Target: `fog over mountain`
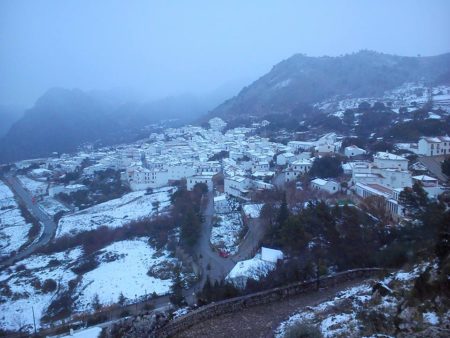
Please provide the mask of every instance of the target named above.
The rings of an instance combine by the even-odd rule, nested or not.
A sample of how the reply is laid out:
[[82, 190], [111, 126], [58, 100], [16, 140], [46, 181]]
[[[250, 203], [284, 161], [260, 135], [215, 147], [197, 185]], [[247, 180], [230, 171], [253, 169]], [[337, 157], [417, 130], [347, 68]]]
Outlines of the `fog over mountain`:
[[[434, 81], [448, 69], [448, 56], [416, 58], [420, 55], [433, 56], [448, 53], [450, 24], [447, 17], [450, 5], [447, 1], [383, 1], [371, 2], [347, 1], [344, 7], [340, 1], [301, 2], [287, 0], [276, 3], [265, 1], [192, 2], [138, 1], [134, 2], [72, 1], [63, 2], [50, 0], [35, 2], [18, 0], [0, 2], [0, 33], [2, 45], [0, 56], [0, 156], [3, 161], [48, 154], [53, 151], [71, 151], [85, 142], [104, 144], [137, 139], [148, 124], [162, 119], [179, 118], [180, 122], [201, 121], [198, 117], [216, 115], [227, 117], [243, 114], [263, 115], [267, 113], [288, 112], [305, 103], [310, 103], [334, 95], [365, 95], [378, 93], [406, 81], [422, 79]], [[386, 54], [368, 53], [355, 53], [361, 50], [372, 50]], [[19, 111], [11, 106], [25, 107]]]
[[10, 121], [10, 128], [4, 130], [4, 136], [0, 138], [0, 162], [7, 162], [30, 157], [47, 156], [53, 152], [67, 152], [76, 150], [79, 146], [88, 143], [100, 146], [135, 140], [149, 135], [148, 125], [162, 121], [173, 120], [178, 125], [191, 122], [205, 114], [227, 98], [235, 94], [237, 90], [230, 86], [199, 97], [191, 94], [174, 96], [152, 101], [140, 101], [131, 95], [113, 91], [92, 91], [88, 92], [77, 89], [53, 88], [44, 93], [37, 101], [33, 107], [25, 111], [22, 118]]

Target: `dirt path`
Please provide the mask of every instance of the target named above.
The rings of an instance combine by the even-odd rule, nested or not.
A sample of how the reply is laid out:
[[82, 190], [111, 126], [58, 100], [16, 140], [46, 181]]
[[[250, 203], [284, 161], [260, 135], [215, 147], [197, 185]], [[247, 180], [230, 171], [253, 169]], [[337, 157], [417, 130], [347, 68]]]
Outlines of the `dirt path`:
[[311, 306], [321, 303], [331, 298], [337, 293], [348, 288], [362, 283], [365, 279], [360, 279], [347, 282], [331, 288], [308, 294], [295, 296], [286, 300], [269, 304], [252, 307], [236, 312], [223, 315], [206, 321], [200, 324], [194, 326], [175, 336], [176, 338], [193, 337], [225, 337], [229, 338], [236, 337], [242, 338], [273, 337], [273, 333], [280, 323], [285, 320], [295, 312], [304, 307]]

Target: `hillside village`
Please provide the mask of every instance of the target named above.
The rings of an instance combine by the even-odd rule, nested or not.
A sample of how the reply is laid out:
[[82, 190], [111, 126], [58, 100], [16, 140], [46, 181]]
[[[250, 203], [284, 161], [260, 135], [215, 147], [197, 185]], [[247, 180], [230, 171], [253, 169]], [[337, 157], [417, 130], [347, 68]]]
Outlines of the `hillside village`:
[[[395, 227], [415, 219], [407, 195], [421, 187], [430, 201], [441, 199], [448, 205], [448, 178], [441, 171], [441, 163], [450, 152], [450, 136], [437, 134], [418, 138], [413, 142], [398, 142], [389, 150], [358, 146], [355, 135], [335, 132], [324, 132], [316, 137], [308, 137], [308, 133], [277, 131], [286, 141], [278, 142], [272, 133], [270, 137], [264, 136], [272, 123], [267, 120], [255, 121], [250, 125], [231, 128], [220, 117], [213, 117], [204, 125], [165, 129], [135, 143], [97, 149], [86, 148], [75, 154], [57, 154], [53, 157], [20, 161], [2, 168], [4, 179], [0, 186], [0, 235], [2, 239], [0, 254], [4, 262], [43, 238], [46, 220], [55, 225], [54, 240], [74, 241], [74, 245], [65, 247], [65, 251], [46, 252], [38, 249], [32, 256], [11, 262], [1, 273], [0, 327], [4, 330], [31, 330], [34, 326], [29, 307], [32, 302], [39, 329], [48, 327], [49, 318], [66, 319], [116, 304], [130, 304], [171, 294], [180, 277], [186, 290], [213, 274], [214, 268], [191, 260], [174, 248], [184, 235], [178, 224], [167, 230], [167, 240], [160, 245], [147, 233], [108, 242], [87, 253], [86, 244], [78, 245], [78, 239], [87, 234], [114, 233], [148, 218], [158, 222], [173, 211], [174, 196], [185, 190], [196, 196], [200, 186], [204, 190], [201, 199], [212, 202], [211, 225], [207, 245], [222, 261], [223, 268], [213, 279], [226, 281], [239, 289], [245, 289], [248, 281], [256, 282], [269, 274], [286, 255], [277, 246], [267, 247], [264, 210], [268, 203], [266, 195], [282, 193], [290, 211], [298, 212], [321, 201], [330, 206], [349, 205], [376, 219], [383, 215], [386, 227]], [[438, 118], [433, 112], [426, 119], [446, 119], [449, 115], [447, 87], [438, 89], [442, 97]], [[339, 109], [355, 109], [368, 100], [338, 101]], [[414, 97], [409, 99], [406, 110], [415, 108]], [[25, 199], [30, 197], [29, 211], [19, 199]], [[34, 207], [45, 215], [37, 221]], [[174, 266], [183, 266], [181, 274], [175, 275]], [[70, 304], [71, 312], [59, 311], [66, 305]], [[343, 117], [343, 110], [331, 114]], [[24, 195], [16, 196], [21, 188], [25, 190]], [[113, 275], [117, 282], [109, 284]], [[389, 109], [401, 110], [399, 105]], [[318, 245], [312, 239], [310, 246]]]

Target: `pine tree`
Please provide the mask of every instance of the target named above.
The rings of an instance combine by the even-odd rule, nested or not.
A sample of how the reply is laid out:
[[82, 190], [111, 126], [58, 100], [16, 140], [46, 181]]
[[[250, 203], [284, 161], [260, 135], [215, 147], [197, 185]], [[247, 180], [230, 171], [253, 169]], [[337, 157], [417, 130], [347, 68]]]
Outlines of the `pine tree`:
[[127, 299], [126, 298], [123, 294], [122, 292], [121, 292], [118, 299], [118, 304], [121, 306], [125, 305]]
[[182, 294], [183, 288], [183, 281], [181, 277], [181, 268], [178, 264], [175, 268], [175, 274], [173, 283], [171, 288], [172, 294], [170, 297], [170, 302], [175, 305], [177, 306], [181, 306], [184, 302], [184, 298]]
[[283, 197], [282, 204], [281, 202], [280, 208], [278, 212], [277, 220], [278, 226], [282, 226], [287, 220], [289, 217], [289, 212], [286, 199], [286, 194], [284, 194]]
[[100, 300], [98, 294], [96, 294], [98, 293], [94, 294], [92, 301], [92, 308], [96, 311], [100, 310], [102, 306], [102, 303], [101, 305]]

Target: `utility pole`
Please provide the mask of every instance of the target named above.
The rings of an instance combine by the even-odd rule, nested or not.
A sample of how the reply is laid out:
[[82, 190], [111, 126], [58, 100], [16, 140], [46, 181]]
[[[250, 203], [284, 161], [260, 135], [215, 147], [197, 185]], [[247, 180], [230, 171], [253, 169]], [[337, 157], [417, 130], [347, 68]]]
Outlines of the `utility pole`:
[[37, 333], [36, 328], [35, 315], [34, 311], [34, 307], [32, 306], [33, 324], [34, 322], [34, 334], [36, 335]]

